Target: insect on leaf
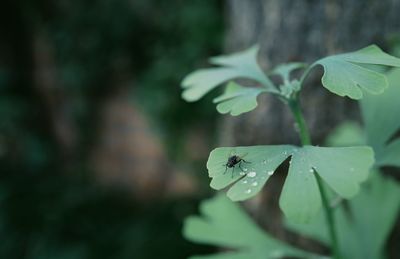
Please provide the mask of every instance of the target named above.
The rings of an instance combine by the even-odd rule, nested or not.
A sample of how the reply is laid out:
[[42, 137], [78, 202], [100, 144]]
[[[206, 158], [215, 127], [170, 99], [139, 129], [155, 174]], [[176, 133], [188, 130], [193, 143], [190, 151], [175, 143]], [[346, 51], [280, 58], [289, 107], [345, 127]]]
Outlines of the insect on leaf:
[[200, 209], [203, 216], [191, 216], [186, 219], [184, 225], [184, 236], [188, 239], [194, 242], [219, 246], [235, 250], [212, 255], [196, 256], [191, 257], [191, 259], [200, 258], [208, 259], [215, 258], [221, 259], [226, 258], [232, 259], [267, 258], [297, 257], [304, 258], [322, 258], [322, 257], [293, 247], [278, 240], [273, 238], [267, 233], [262, 231], [238, 205], [232, 202], [223, 195], [217, 195], [212, 199], [202, 202]]
[[263, 85], [265, 90], [272, 92], [277, 92], [277, 90], [273, 88], [271, 82], [258, 65], [257, 60], [258, 46], [254, 46], [244, 51], [226, 56], [215, 57], [210, 59], [210, 63], [220, 66], [215, 68], [200, 69], [191, 73], [185, 77], [181, 84], [184, 89], [182, 96], [186, 101], [197, 101], [207, 93], [219, 85], [227, 81], [237, 78], [245, 78], [254, 80]]
[[240, 114], [251, 111], [257, 107], [257, 96], [261, 93], [266, 91], [266, 89], [249, 87], [244, 87], [234, 82], [229, 82], [225, 90], [224, 94], [218, 97], [213, 100], [214, 103], [218, 103], [217, 108], [218, 112], [224, 114], [229, 113], [234, 116], [240, 115]]
[[[207, 164], [209, 175], [212, 179], [210, 185], [214, 189], [219, 190], [230, 186], [227, 196], [234, 201], [244, 200], [255, 196], [262, 188], [280, 164], [291, 155], [291, 160], [289, 170], [280, 199], [280, 206], [287, 217], [300, 222], [306, 222], [312, 219], [318, 212], [321, 206], [321, 199], [315, 176], [315, 172], [339, 195], [344, 198], [349, 198], [355, 195], [359, 189], [359, 183], [367, 178], [369, 169], [374, 161], [372, 149], [364, 146], [356, 147], [344, 147], [332, 148], [308, 146], [298, 147], [287, 145], [273, 146], [225, 147], [216, 149], [211, 152]], [[239, 163], [231, 168], [226, 168], [228, 158], [233, 154], [241, 157], [245, 155], [246, 163]]]
[[357, 51], [349, 53], [330, 56], [317, 61], [315, 63], [323, 66], [324, 70], [324, 74], [322, 78], [322, 83], [325, 88], [334, 93], [340, 96], [347, 96], [353, 99], [361, 99], [363, 96], [363, 90], [372, 94], [379, 94], [383, 92], [388, 85], [387, 80], [384, 74], [377, 72], [366, 67], [366, 65], [378, 65], [385, 66], [400, 67], [400, 59], [390, 56], [375, 45], [371, 45], [369, 46]]

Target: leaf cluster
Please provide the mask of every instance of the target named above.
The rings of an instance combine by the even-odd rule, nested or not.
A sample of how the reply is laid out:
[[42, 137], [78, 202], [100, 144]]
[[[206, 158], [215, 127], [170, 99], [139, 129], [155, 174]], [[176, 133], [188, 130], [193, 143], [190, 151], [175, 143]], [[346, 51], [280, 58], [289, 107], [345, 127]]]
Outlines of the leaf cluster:
[[[279, 66], [270, 73], [282, 77], [282, 84], [277, 86], [263, 73], [256, 60], [257, 47], [253, 47], [246, 51], [229, 56], [213, 58], [211, 62], [219, 67], [196, 71], [186, 77], [182, 84], [184, 88], [183, 98], [189, 101], [197, 100], [220, 84], [229, 81], [224, 93], [214, 100], [220, 113], [229, 113], [235, 116], [255, 109], [257, 105], [257, 95], [264, 93], [272, 93], [288, 104], [295, 102], [306, 78], [312, 69], [318, 65], [324, 67], [324, 73], [321, 79], [322, 86], [333, 93], [359, 100], [365, 125], [365, 130], [351, 124], [345, 124], [330, 136], [327, 142], [334, 147], [320, 147], [308, 145], [300, 147], [289, 145], [234, 147], [220, 147], [211, 152], [207, 163], [207, 167], [211, 181], [210, 186], [217, 190], [228, 188], [227, 196], [234, 201], [246, 200], [256, 195], [285, 160], [289, 160], [289, 170], [280, 198], [280, 206], [287, 217], [287, 226], [292, 230], [319, 240], [328, 246], [332, 245], [322, 216], [320, 188], [327, 187], [329, 199], [334, 210], [334, 215], [337, 219], [340, 253], [345, 258], [384, 258], [383, 247], [400, 207], [400, 188], [396, 182], [382, 176], [377, 168], [371, 171], [372, 166], [400, 166], [400, 141], [394, 137], [400, 126], [400, 118], [397, 112], [400, 108], [399, 102], [400, 90], [398, 83], [400, 79], [400, 69], [394, 69], [386, 73], [382, 68], [389, 67], [400, 67], [400, 60], [385, 53], [374, 44], [358, 51], [331, 56], [318, 60], [309, 66], [301, 63], [292, 63]], [[277, 258], [287, 256], [294, 256], [308, 258], [317, 256], [281, 243], [265, 233], [261, 233], [239, 208], [219, 195], [212, 200], [204, 203], [201, 210], [206, 218], [194, 217], [187, 219], [185, 227], [185, 234], [187, 238], [196, 242], [214, 244], [237, 250], [236, 252], [230, 252], [203, 258]], [[252, 80], [254, 87], [247, 87], [229, 80], [243, 78]], [[305, 69], [300, 79], [293, 79], [289, 76], [294, 69]], [[337, 206], [337, 202], [349, 198], [347, 209]], [[233, 155], [241, 159], [232, 166], [227, 163]], [[369, 177], [367, 181], [360, 192], [360, 185]], [[311, 221], [309, 225], [299, 224]]]

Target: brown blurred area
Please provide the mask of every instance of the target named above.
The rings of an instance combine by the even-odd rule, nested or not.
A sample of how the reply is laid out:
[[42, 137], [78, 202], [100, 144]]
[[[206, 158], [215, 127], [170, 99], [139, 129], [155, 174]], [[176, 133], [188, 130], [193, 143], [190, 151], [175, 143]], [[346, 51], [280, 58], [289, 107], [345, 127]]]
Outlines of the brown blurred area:
[[111, 98], [105, 103], [101, 113], [100, 136], [100, 140], [98, 145], [94, 150], [92, 163], [99, 180], [105, 184], [113, 184], [127, 188], [133, 191], [135, 197], [142, 200], [155, 199], [160, 199], [170, 195], [193, 195], [196, 190], [196, 186], [195, 179], [186, 172], [180, 172], [174, 164], [168, 159], [168, 155], [158, 135], [153, 130], [146, 116], [140, 108], [130, 101], [126, 93], [119, 93]]

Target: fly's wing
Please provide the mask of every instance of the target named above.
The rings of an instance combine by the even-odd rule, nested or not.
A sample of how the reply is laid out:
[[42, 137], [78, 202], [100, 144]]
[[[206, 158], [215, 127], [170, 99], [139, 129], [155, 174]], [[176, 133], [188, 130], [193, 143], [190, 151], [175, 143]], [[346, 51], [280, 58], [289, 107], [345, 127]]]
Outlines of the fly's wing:
[[233, 156], [236, 155], [238, 154], [236, 154], [236, 150], [234, 147], [230, 152], [228, 156], [228, 158]]
[[244, 154], [239, 156], [242, 160], [243, 159], [249, 154], [247, 153]]

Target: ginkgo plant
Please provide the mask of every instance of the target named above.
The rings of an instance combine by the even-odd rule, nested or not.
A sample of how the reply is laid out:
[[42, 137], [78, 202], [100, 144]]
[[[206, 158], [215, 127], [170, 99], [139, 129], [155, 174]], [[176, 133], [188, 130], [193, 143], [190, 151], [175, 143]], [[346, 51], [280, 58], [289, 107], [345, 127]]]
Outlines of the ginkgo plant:
[[[289, 159], [289, 171], [280, 196], [279, 205], [289, 221], [297, 224], [315, 222], [321, 215], [321, 206], [324, 210], [326, 231], [333, 258], [344, 258], [340, 246], [344, 241], [337, 238], [344, 238], [337, 233], [335, 215], [330, 205], [330, 196], [335, 195], [343, 199], [350, 199], [359, 192], [360, 184], [367, 179], [374, 162], [374, 151], [368, 144], [375, 148], [380, 162], [387, 160], [396, 165], [399, 161], [392, 155], [400, 149], [400, 142], [394, 141], [387, 146], [384, 145], [398, 127], [398, 119], [386, 128], [380, 139], [367, 140], [364, 145], [359, 145], [340, 147], [324, 147], [312, 146], [307, 126], [300, 107], [299, 93], [304, 86], [306, 78], [316, 66], [322, 66], [324, 71], [321, 81], [323, 87], [335, 94], [357, 100], [365, 98], [365, 103], [362, 107], [365, 119], [367, 136], [375, 136], [381, 126], [374, 126], [372, 117], [381, 103], [374, 98], [385, 91], [388, 86], [386, 74], [375, 67], [400, 67], [400, 60], [384, 52], [374, 44], [358, 51], [325, 57], [309, 65], [302, 63], [291, 63], [278, 66], [268, 73], [282, 77], [281, 83], [277, 84], [259, 67], [257, 60], [258, 47], [256, 46], [236, 54], [211, 58], [210, 61], [215, 67], [194, 71], [182, 81], [183, 92], [182, 97], [187, 101], [196, 101], [218, 86], [227, 82], [225, 92], [213, 100], [217, 105], [217, 111], [223, 114], [229, 113], [234, 116], [249, 112], [257, 107], [257, 97], [262, 94], [272, 94], [288, 105], [296, 122], [302, 146], [286, 145], [230, 147], [215, 148], [210, 154], [207, 164], [209, 175], [212, 179], [210, 186], [214, 189], [219, 190], [229, 187], [227, 195], [232, 201], [242, 201], [257, 195], [280, 164]], [[275, 244], [281, 250], [290, 252], [281, 255], [269, 253], [264, 249], [257, 250], [257, 256], [249, 257], [239, 255], [224, 257], [209, 257], [213, 258], [275, 258], [285, 256], [313, 257], [317, 256], [298, 251], [265, 237], [259, 236], [260, 240], [265, 239], [263, 243]], [[248, 79], [251, 86], [240, 85], [235, 79]], [[297, 78], [291, 78], [292, 71], [302, 69], [302, 74]], [[214, 203], [224, 204], [219, 197]], [[224, 224], [216, 219], [215, 224]], [[244, 156], [246, 163], [242, 163]], [[205, 224], [203, 229], [208, 229]]]

